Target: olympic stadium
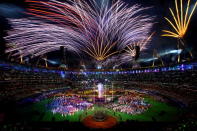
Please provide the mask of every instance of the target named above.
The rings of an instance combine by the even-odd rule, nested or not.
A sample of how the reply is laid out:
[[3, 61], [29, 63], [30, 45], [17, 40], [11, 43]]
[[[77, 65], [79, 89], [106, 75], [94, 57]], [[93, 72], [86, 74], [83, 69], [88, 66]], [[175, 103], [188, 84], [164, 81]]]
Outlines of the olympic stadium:
[[197, 129], [197, 104], [196, 100], [197, 96], [197, 57], [195, 41], [196, 27], [196, 14], [197, 0], [156, 0], [148, 1], [144, 0], [140, 1], [136, 0], [117, 0], [117, 1], [105, 0], [4, 0], [0, 1], [0, 48], [0, 100], [1, 104], [0, 113], [0, 130], [5, 131], [53, 131], [76, 130], [113, 130], [162, 131], [178, 131], [189, 130], [193, 131]]

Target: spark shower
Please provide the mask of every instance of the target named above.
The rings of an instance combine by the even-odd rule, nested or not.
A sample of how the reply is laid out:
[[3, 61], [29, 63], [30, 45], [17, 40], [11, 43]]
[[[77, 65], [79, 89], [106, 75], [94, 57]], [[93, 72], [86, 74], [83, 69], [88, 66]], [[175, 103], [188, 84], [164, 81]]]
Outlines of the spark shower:
[[[109, 58], [119, 54], [123, 51], [128, 47], [135, 44], [150, 38], [154, 18], [144, 13], [149, 9], [149, 7], [145, 8], [137, 4], [132, 6], [127, 5], [126, 3], [120, 0], [110, 3], [106, 5], [99, 5], [95, 0], [91, 0], [87, 1], [81, 0], [62, 2], [55, 0], [43, 1], [45, 0], [30, 1], [32, 0], [25, 0], [29, 5], [28, 9], [26, 13], [30, 15], [30, 17], [18, 19], [8, 19], [14, 29], [8, 32], [9, 36], [5, 37], [8, 43], [7, 53], [12, 53], [13, 56], [21, 56], [25, 57], [30, 56], [34, 57], [38, 56], [54, 51], [59, 50], [60, 46], [64, 46], [67, 50], [81, 54], [85, 53], [97, 61], [103, 61]], [[146, 49], [147, 41], [143, 44], [142, 50]]]

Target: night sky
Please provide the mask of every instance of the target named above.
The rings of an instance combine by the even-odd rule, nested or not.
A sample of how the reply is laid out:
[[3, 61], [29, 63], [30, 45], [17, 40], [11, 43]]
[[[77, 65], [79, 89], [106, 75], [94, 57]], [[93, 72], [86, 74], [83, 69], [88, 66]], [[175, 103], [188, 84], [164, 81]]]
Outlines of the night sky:
[[[174, 0], [122, 0], [131, 5], [138, 3], [144, 7], [153, 7], [147, 11], [147, 14], [157, 17], [155, 19], [155, 25], [153, 29], [156, 33], [156, 34], [151, 42], [149, 46], [149, 48], [145, 53], [146, 57], [151, 57], [153, 49], [157, 49], [159, 53], [169, 49], [176, 49], [176, 39], [167, 37], [161, 37], [162, 32], [160, 31], [164, 29], [169, 29], [169, 25], [168, 24], [164, 19], [165, 15], [169, 18], [171, 18], [169, 10], [169, 7], [174, 7]], [[28, 5], [23, 1], [25, 0], [1, 0], [0, 3], [0, 51], [1, 59], [5, 59], [4, 51], [5, 49], [5, 42], [2, 38], [7, 35], [5, 31], [11, 29], [11, 27], [6, 19], [7, 18], [16, 18], [27, 17], [23, 13]], [[197, 46], [196, 37], [195, 39], [197, 32], [197, 10], [196, 10], [191, 20], [190, 26], [188, 31], [185, 37], [186, 42], [189, 48], [192, 48], [193, 50], [194, 55], [197, 56]], [[196, 1], [195, 0], [191, 0], [192, 4]], [[57, 53], [56, 57], [59, 57], [58, 53]], [[74, 62], [74, 59], [71, 60], [71, 64], [73, 60]], [[63, 1], [65, 0], [60, 0]]]

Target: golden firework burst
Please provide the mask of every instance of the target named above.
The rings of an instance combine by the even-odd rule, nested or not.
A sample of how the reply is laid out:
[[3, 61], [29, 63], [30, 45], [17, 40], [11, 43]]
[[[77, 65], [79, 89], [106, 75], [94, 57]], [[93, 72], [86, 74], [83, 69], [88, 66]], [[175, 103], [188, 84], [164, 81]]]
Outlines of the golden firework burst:
[[115, 42], [111, 44], [109, 41], [107, 44], [102, 43], [104, 42], [98, 42], [98, 40], [96, 45], [92, 44], [91, 46], [86, 46], [86, 50], [83, 51], [85, 52], [92, 57], [98, 61], [102, 61], [115, 54], [119, 52], [118, 51], [114, 51], [111, 49], [115, 47], [117, 43]]
[[[169, 9], [173, 18], [173, 20], [171, 20], [165, 17], [165, 18], [169, 24], [170, 24], [173, 29], [173, 31], [168, 30], [164, 30], [162, 31], [166, 34], [161, 35], [164, 36], [178, 38], [183, 38], [186, 33], [188, 29], [189, 24], [193, 15], [197, 5], [197, 1], [196, 0], [195, 4], [193, 8], [190, 8], [191, 5], [190, 1], [192, 0], [188, 0], [187, 5], [187, 7], [185, 11], [183, 5], [183, 0], [180, 0], [180, 6], [178, 6], [178, 4], [177, 0], [175, 0], [175, 11], [173, 11], [170, 7]], [[191, 9], [191, 12], [188, 11]]]
[[149, 42], [155, 33], [154, 31], [150, 36], [140, 41], [133, 43], [132, 44], [127, 46], [127, 49], [124, 50], [132, 57], [134, 57], [136, 54], [136, 50], [135, 52], [134, 46], [139, 46], [140, 47], [140, 51], [143, 50], [147, 49], [146, 48], [147, 43]]

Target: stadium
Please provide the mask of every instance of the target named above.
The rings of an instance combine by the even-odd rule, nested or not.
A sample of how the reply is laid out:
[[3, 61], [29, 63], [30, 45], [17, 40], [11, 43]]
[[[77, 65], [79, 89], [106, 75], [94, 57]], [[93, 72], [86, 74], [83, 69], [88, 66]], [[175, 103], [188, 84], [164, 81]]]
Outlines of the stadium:
[[175, 131], [190, 130], [192, 131], [197, 129], [197, 104], [196, 100], [197, 96], [197, 57], [195, 41], [196, 27], [196, 14], [197, 0], [156, 0], [148, 1], [144, 0], [140, 1], [118, 0], [116, 1], [108, 0], [3, 0], [0, 3], [0, 39], [1, 43], [0, 66], [0, 100], [1, 104], [0, 113], [0, 130], [5, 131], [35, 131], [61, 131], [70, 129], [77, 130], [119, 130], [124, 129], [144, 131]]

